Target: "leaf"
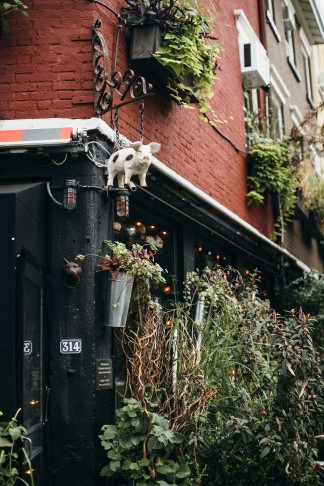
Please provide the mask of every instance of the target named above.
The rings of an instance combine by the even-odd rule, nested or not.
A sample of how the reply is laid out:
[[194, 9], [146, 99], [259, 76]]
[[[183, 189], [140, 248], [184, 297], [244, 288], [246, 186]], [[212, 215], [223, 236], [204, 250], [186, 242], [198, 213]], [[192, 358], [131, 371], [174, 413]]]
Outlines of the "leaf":
[[113, 476], [114, 472], [111, 470], [109, 465], [106, 465], [100, 472], [100, 476], [105, 477], [109, 477]]
[[8, 439], [1, 437], [0, 438], [0, 447], [12, 447], [13, 443], [8, 440]]
[[[160, 448], [157, 437], [153, 436], [151, 436], [148, 441], [147, 446], [149, 452], [152, 452], [154, 449], [159, 448]], [[158, 448], [157, 446], [158, 444]]]
[[118, 460], [113, 460], [115, 461], [111, 461], [109, 464], [110, 469], [114, 472], [115, 472], [120, 468], [121, 462]]
[[110, 459], [114, 460], [120, 458], [120, 454], [118, 454], [115, 450], [111, 450], [107, 453], [107, 457]]
[[159, 466], [156, 467], [156, 471], [162, 474], [170, 474], [174, 472], [174, 470], [170, 465], [166, 464]]
[[116, 426], [112, 425], [104, 425], [102, 428], [103, 433], [102, 438], [106, 439], [107, 440], [111, 440], [115, 438], [118, 432]]
[[124, 448], [125, 449], [130, 449], [133, 445], [132, 440], [132, 436], [130, 435], [128, 436], [123, 436], [119, 438], [119, 442], [120, 446]]
[[262, 451], [260, 455], [260, 458], [262, 458], [269, 454], [270, 450], [271, 450], [270, 447], [265, 447]]
[[181, 479], [186, 477], [190, 475], [190, 469], [187, 465], [183, 464], [182, 466], [181, 464], [176, 473], [176, 477]]
[[13, 428], [9, 428], [10, 437], [11, 436], [13, 441], [16, 441], [20, 436], [21, 438], [22, 432], [20, 427], [15, 427]]

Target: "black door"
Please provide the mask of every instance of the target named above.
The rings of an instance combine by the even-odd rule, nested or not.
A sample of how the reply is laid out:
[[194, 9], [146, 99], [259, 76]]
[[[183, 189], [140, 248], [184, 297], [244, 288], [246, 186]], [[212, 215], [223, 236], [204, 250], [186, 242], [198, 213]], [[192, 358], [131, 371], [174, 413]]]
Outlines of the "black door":
[[20, 184], [0, 185], [0, 295], [2, 295], [2, 304], [0, 310], [0, 330], [1, 334], [0, 355], [0, 379], [3, 386], [3, 393], [0, 399], [0, 408], [8, 418], [14, 415], [17, 409], [21, 408], [19, 419], [27, 430], [25, 448], [32, 465], [32, 472], [26, 460], [22, 465], [22, 477], [27, 480], [29, 474], [33, 472], [35, 486], [46, 485], [45, 472], [45, 437], [47, 398], [48, 391], [46, 386], [47, 356], [45, 344], [45, 315], [44, 308], [46, 255], [47, 251], [46, 218], [46, 196], [43, 182], [30, 184]]

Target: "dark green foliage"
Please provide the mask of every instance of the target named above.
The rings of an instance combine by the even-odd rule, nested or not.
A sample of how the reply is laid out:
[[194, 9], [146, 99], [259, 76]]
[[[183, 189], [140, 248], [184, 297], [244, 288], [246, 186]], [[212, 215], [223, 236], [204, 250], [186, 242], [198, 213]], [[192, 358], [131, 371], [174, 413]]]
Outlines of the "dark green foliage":
[[124, 406], [117, 411], [116, 425], [105, 426], [101, 438], [110, 462], [101, 473], [107, 476], [117, 475], [122, 484], [129, 486], [143, 486], [147, 484], [194, 486], [316, 486], [321, 483], [315, 464], [319, 441], [323, 435], [323, 418], [324, 408], [322, 372], [312, 338], [313, 320], [300, 309], [280, 315], [271, 309], [269, 301], [259, 299], [254, 275], [246, 283], [234, 269], [215, 268], [189, 274], [185, 280], [184, 303], [174, 303], [173, 312], [169, 309], [167, 317], [173, 321], [167, 332], [161, 325], [162, 309], [151, 309], [150, 325], [144, 320], [124, 346], [127, 355], [129, 392], [132, 398], [124, 400]]
[[286, 140], [279, 140], [275, 141], [264, 138], [265, 139], [252, 146], [250, 155], [254, 165], [254, 174], [248, 178], [249, 191], [247, 195], [249, 205], [253, 202], [263, 204], [267, 193], [273, 194], [277, 195], [284, 220], [287, 221], [293, 216], [296, 199], [296, 181], [293, 169], [289, 163], [288, 144]]
[[186, 477], [190, 475], [189, 467], [177, 460], [170, 457], [177, 444], [181, 444], [184, 438], [181, 434], [173, 432], [169, 427], [168, 421], [162, 416], [154, 412], [156, 404], [147, 402], [150, 411], [144, 409], [138, 401], [133, 399], [123, 399], [124, 406], [116, 410], [116, 425], [106, 425], [102, 428], [103, 433], [100, 437], [102, 445], [107, 452], [109, 463], [101, 472], [101, 476], [114, 477], [119, 480], [135, 486], [145, 486], [149, 484], [156, 484], [162, 486], [181, 485]]
[[279, 286], [277, 290], [277, 298], [281, 310], [285, 311], [298, 308], [301, 306], [304, 312], [315, 318], [312, 337], [315, 345], [318, 349], [323, 348], [321, 353], [323, 356], [324, 340], [324, 275], [314, 270], [311, 272], [305, 272], [299, 277], [284, 286]]
[[[17, 417], [19, 410], [15, 416], [8, 421], [0, 423], [0, 486], [13, 486], [17, 484], [23, 484], [26, 486], [34, 486], [33, 475], [30, 476], [30, 482], [23, 480], [19, 475], [19, 459], [22, 454], [27, 462], [31, 471], [32, 471], [30, 462], [24, 448], [24, 435], [26, 430], [23, 426], [19, 425]], [[0, 416], [3, 414], [0, 411]]]
[[199, 289], [200, 296], [204, 294], [205, 304], [203, 324], [204, 330], [202, 345], [205, 362], [206, 378], [214, 382], [217, 391], [208, 410], [208, 422], [199, 431], [198, 461], [205, 474], [203, 484], [210, 486], [276, 486], [320, 484], [315, 465], [318, 444], [317, 439], [323, 432], [323, 387], [321, 371], [311, 337], [312, 320], [301, 311], [293, 311], [281, 317], [270, 309], [269, 302], [260, 300], [253, 282], [242, 291], [242, 280], [231, 270], [225, 272], [220, 269], [215, 271], [205, 270], [201, 276], [196, 275], [189, 277], [194, 289]]

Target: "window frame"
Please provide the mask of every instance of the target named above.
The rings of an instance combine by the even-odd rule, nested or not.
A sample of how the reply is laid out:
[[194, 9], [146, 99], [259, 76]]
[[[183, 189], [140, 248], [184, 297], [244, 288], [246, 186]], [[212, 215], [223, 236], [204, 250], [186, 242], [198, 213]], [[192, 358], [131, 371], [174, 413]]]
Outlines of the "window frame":
[[276, 20], [276, 13], [275, 9], [274, 0], [267, 0], [266, 3], [266, 17], [269, 24], [276, 38], [277, 42], [281, 42], [281, 36], [277, 27]]

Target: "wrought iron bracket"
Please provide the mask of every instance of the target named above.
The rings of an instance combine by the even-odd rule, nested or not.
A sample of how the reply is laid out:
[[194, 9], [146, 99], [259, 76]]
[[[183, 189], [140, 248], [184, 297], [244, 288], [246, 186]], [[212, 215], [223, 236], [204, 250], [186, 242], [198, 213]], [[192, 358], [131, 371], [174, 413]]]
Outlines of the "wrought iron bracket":
[[119, 14], [116, 13], [118, 12], [116, 12], [109, 6], [99, 0], [89, 0], [90, 2], [95, 3], [96, 3], [102, 6], [108, 10], [112, 13], [119, 19], [121, 18]]
[[[118, 37], [116, 44], [116, 50], [113, 62], [113, 73], [109, 77], [109, 61], [108, 48], [105, 40], [100, 30], [101, 22], [98, 18], [92, 27], [93, 68], [94, 87], [95, 99], [95, 116], [101, 116], [110, 111], [117, 110], [123, 106], [140, 100], [150, 95], [154, 94], [152, 84], [146, 82], [145, 78], [137, 75], [130, 69], [126, 70], [124, 74], [116, 71], [116, 60], [118, 45]], [[119, 24], [118, 27], [118, 36], [123, 25]], [[117, 95], [118, 101], [114, 101]]]

